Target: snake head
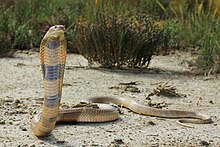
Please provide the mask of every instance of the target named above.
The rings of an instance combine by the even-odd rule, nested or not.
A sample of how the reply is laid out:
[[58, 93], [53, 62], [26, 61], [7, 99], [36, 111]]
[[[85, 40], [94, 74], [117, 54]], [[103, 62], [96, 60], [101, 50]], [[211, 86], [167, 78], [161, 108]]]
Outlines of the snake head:
[[47, 38], [54, 39], [58, 39], [58, 38], [63, 36], [64, 35], [64, 31], [65, 29], [64, 25], [56, 25], [51, 27], [50, 27], [48, 31], [45, 36], [45, 39], [49, 39]]

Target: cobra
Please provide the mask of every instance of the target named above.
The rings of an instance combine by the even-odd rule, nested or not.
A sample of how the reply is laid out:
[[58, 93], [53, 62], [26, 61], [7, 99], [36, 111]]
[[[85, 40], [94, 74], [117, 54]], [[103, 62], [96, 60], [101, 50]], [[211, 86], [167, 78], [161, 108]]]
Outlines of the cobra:
[[94, 97], [86, 99], [83, 103], [74, 108], [68, 109], [61, 109], [60, 106], [61, 106], [60, 102], [62, 93], [62, 89], [66, 59], [67, 54], [66, 49], [66, 42], [64, 32], [65, 29], [63, 25], [55, 25], [50, 28], [45, 35], [40, 45], [40, 57], [43, 74], [44, 86], [44, 100], [42, 108], [42, 112], [39, 113], [34, 116], [31, 122], [31, 126], [33, 133], [37, 136], [46, 136], [50, 134], [54, 128], [57, 122], [102, 122], [111, 121], [115, 120], [119, 118], [119, 114], [117, 110], [108, 104], [111, 103], [128, 108], [134, 112], [139, 114], [158, 117], [171, 118], [195, 118], [193, 119], [184, 119], [177, 121], [181, 124], [186, 123], [211, 123], [212, 121], [210, 117], [203, 114], [191, 111], [173, 110], [166, 110], [154, 108], [142, 105], [130, 98], [114, 97], [105, 96], [101, 97]]

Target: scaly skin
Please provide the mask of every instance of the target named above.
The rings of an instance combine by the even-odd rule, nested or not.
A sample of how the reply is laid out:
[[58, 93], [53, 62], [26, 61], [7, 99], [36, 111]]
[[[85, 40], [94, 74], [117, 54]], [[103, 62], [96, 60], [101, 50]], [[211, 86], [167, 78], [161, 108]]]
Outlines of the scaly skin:
[[44, 101], [42, 111], [42, 113], [40, 117], [39, 122], [34, 122], [34, 118], [32, 124], [32, 129], [33, 131], [36, 136], [44, 136], [50, 134], [53, 129], [54, 129], [55, 125], [60, 109], [60, 103], [62, 91], [62, 86], [64, 73], [64, 69], [66, 60], [66, 46], [64, 34], [64, 26], [60, 25], [58, 25], [50, 28], [43, 39], [40, 46], [40, 56], [44, 82]]
[[62, 92], [62, 87], [64, 74], [64, 70], [66, 61], [66, 43], [64, 35], [64, 26], [60, 25], [57, 25], [50, 28], [43, 39], [40, 46], [40, 56], [44, 82], [44, 101], [42, 111], [42, 113], [38, 113], [32, 120], [31, 125], [33, 132], [36, 136], [45, 136], [51, 133], [55, 126], [56, 122], [103, 122], [115, 120], [120, 116], [117, 110], [106, 104], [92, 104], [95, 103], [113, 103], [130, 109], [134, 112], [140, 114], [159, 117], [172, 118], [194, 118], [194, 120], [184, 119], [186, 120], [179, 120], [179, 124], [183, 125], [183, 123], [211, 123], [212, 121], [210, 117], [199, 113], [190, 111], [172, 110], [165, 110], [148, 107], [140, 104], [135, 101], [135, 100], [127, 98], [103, 97], [97, 97], [89, 98], [85, 100], [86, 104], [80, 104], [75, 108], [64, 110], [60, 109], [60, 103]]
[[37, 136], [46, 136], [51, 133], [55, 126], [56, 122], [103, 122], [115, 120], [119, 117], [118, 113], [114, 108], [107, 105], [99, 104], [94, 105], [86, 104], [82, 104], [76, 108], [64, 110], [60, 110], [60, 103], [62, 92], [63, 79], [64, 75], [64, 71], [66, 60], [66, 43], [64, 35], [64, 26], [60, 25], [57, 25], [50, 28], [42, 40], [40, 47], [40, 57], [43, 74], [44, 84], [44, 100], [43, 104], [42, 113], [39, 113], [32, 119], [31, 126], [33, 133]]

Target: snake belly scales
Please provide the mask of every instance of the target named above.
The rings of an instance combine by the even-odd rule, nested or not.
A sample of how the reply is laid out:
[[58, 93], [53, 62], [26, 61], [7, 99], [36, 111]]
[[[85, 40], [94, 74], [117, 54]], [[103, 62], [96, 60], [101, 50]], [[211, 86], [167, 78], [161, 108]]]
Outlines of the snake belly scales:
[[94, 106], [80, 106], [75, 108], [65, 109], [61, 109], [60, 104], [62, 92], [62, 87], [64, 74], [64, 70], [66, 61], [66, 42], [64, 34], [65, 29], [63, 25], [55, 25], [50, 28], [42, 40], [40, 47], [40, 57], [43, 74], [44, 86], [44, 99], [42, 111], [34, 116], [31, 122], [31, 127], [34, 134], [39, 137], [46, 136], [50, 134], [54, 128], [57, 122], [103, 122], [112, 121], [118, 119], [119, 115], [118, 111], [108, 104], [111, 103], [128, 108], [134, 112], [139, 114], [158, 117], [171, 118], [194, 118], [192, 119], [182, 119], [177, 122], [181, 123], [211, 123], [212, 121], [210, 117], [203, 114], [191, 111], [171, 110], [166, 110], [154, 108], [142, 105], [138, 103], [133, 99], [117, 97], [110, 97], [106, 96], [100, 97], [95, 97], [89, 98], [83, 101], [89, 104], [98, 103]]

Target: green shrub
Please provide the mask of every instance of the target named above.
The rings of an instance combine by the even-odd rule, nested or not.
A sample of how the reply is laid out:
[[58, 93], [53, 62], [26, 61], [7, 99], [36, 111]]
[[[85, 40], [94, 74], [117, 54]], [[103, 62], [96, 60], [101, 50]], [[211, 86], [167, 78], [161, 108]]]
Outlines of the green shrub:
[[139, 2], [136, 9], [140, 10], [148, 14], [152, 14], [161, 18], [164, 18], [168, 17], [168, 12], [170, 1], [171, 0], [139, 0]]
[[13, 54], [12, 50], [11, 50], [10, 46], [12, 43], [12, 39], [10, 27], [10, 19], [11, 19], [10, 15], [9, 11], [10, 13], [11, 8], [6, 8], [4, 5], [0, 7], [0, 15], [1, 13], [0, 18], [0, 43], [1, 41], [0, 50], [0, 56], [9, 56]]
[[209, 18], [211, 19], [205, 19], [207, 20], [206, 25], [209, 26], [205, 31], [204, 36], [201, 36], [200, 40], [199, 38], [201, 44], [199, 52], [199, 56], [200, 55], [197, 62], [198, 66], [199, 67], [205, 69], [212, 69], [214, 73], [215, 72], [218, 72], [220, 68], [220, 20], [213, 19]]
[[181, 45], [181, 46], [186, 47], [194, 47], [198, 48], [198, 53], [199, 57], [197, 63], [198, 67], [200, 68], [209, 69], [214, 67], [219, 69], [220, 65], [220, 58], [219, 60], [220, 54], [220, 45], [219, 47], [220, 39], [220, 20], [211, 15], [207, 14], [202, 11], [200, 12], [196, 12], [188, 16], [188, 17], [185, 21], [181, 23], [181, 30], [178, 35]]
[[[49, 27], [56, 24], [63, 24], [67, 27], [66, 36], [68, 43], [68, 49], [78, 52], [78, 50], [90, 60], [99, 62], [102, 66], [111, 67], [115, 66], [118, 67], [124, 66], [135, 67], [139, 67], [149, 64], [152, 55], [160, 44], [162, 42], [161, 48], [183, 48], [194, 47], [199, 48], [199, 52], [198, 67], [205, 68], [219, 68], [220, 58], [220, 29], [219, 11], [220, 5], [218, 1], [208, 0], [136, 0], [98, 0], [94, 1], [84, 0], [64, 0], [60, 1], [56, 0], [2, 0], [0, 3], [0, 57], [11, 55], [17, 49], [28, 49], [34, 47], [38, 47], [43, 36]], [[142, 11], [147, 15], [154, 15], [161, 20], [158, 22], [163, 22], [163, 26], [160, 30], [155, 24], [154, 19], [148, 16], [141, 17], [135, 13]], [[99, 12], [106, 12], [104, 14], [95, 15]]]
[[164, 37], [163, 43], [164, 45], [164, 49], [176, 49], [180, 48], [180, 44], [178, 39], [178, 35], [180, 31], [180, 23], [176, 20], [170, 20], [165, 22], [164, 23], [163, 27]]
[[96, 19], [94, 23], [90, 25], [86, 23], [79, 22], [76, 26], [75, 37], [74, 41], [76, 46], [80, 53], [84, 55], [91, 62], [95, 61], [99, 63], [103, 67], [120, 67], [124, 66], [131, 67], [141, 67], [149, 64], [152, 56], [157, 50], [160, 43], [162, 39], [162, 31], [154, 25], [155, 22], [153, 18], [147, 15], [142, 14], [138, 13], [138, 14], [132, 16], [112, 15], [112, 16], [99, 13], [96, 15]]

